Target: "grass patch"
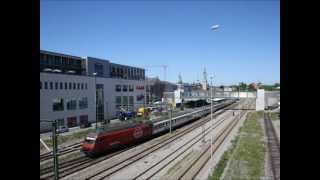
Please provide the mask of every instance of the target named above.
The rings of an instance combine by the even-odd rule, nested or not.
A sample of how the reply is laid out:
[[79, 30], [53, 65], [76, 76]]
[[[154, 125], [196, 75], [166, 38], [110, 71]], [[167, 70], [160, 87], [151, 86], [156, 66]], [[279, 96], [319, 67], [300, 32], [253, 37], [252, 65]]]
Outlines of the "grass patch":
[[[96, 130], [94, 129], [89, 129], [84, 131], [78, 132], [76, 132], [72, 134], [68, 135], [59, 135], [58, 138], [58, 145], [59, 145], [68, 141], [69, 141], [85, 138], [85, 137], [88, 133], [93, 132]], [[52, 146], [52, 139], [48, 139], [44, 140], [44, 141], [49, 148], [53, 147]], [[40, 142], [41, 146], [40, 144], [40, 149], [43, 149], [43, 146]]]
[[211, 176], [209, 176], [208, 180], [219, 180], [221, 177], [228, 162], [238, 142], [239, 138], [237, 135], [236, 138], [231, 141], [231, 147], [226, 151], [224, 153], [216, 166], [214, 171]]
[[[264, 172], [264, 165], [266, 149], [266, 146], [263, 140], [264, 135], [263, 130], [258, 120], [263, 117], [263, 112], [254, 112], [248, 114], [243, 126], [239, 129], [239, 133], [236, 138], [232, 141], [232, 145], [223, 155], [217, 165], [212, 175], [207, 179], [212, 180], [222, 179], [221, 175], [225, 172], [224, 179], [260, 179]], [[228, 168], [229, 169], [225, 169], [228, 163], [230, 160]]]
[[276, 120], [280, 120], [280, 112], [270, 112], [271, 121], [272, 119], [273, 121]]

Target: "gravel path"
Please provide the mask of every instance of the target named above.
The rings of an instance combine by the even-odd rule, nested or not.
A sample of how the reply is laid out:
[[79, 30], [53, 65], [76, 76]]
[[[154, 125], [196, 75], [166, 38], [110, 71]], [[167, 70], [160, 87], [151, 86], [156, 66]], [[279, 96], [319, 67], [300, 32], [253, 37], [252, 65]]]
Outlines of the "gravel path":
[[279, 140], [280, 143], [280, 120], [274, 120], [276, 121], [272, 121], [274, 127], [276, 131], [277, 136]]

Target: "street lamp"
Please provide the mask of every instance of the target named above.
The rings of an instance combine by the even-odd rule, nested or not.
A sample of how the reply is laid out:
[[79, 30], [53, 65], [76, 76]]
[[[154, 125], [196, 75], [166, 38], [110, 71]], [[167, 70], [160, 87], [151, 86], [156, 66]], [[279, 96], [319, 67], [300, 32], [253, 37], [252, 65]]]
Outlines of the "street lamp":
[[[212, 90], [213, 86], [212, 81], [213, 77], [212, 76], [210, 77], [211, 81], [211, 94], [210, 92], [211, 96], [211, 115], [212, 129], [213, 127], [213, 103]], [[213, 166], [213, 148], [212, 150], [213, 142], [213, 135], [211, 135], [211, 144], [210, 142], [211, 148], [210, 147], [211, 151], [211, 165], [212, 166]], [[211, 28], [211, 30], [215, 31], [219, 29], [218, 28], [221, 26], [218, 24], [214, 25]], [[211, 169], [211, 173], [212, 171], [212, 167], [211, 166]]]
[[97, 131], [97, 126], [98, 121], [97, 117], [98, 119], [97, 114], [97, 92], [96, 81], [96, 77], [97, 73], [95, 71], [93, 74], [95, 82], [94, 84], [95, 86], [95, 97], [94, 95], [95, 99], [94, 97], [95, 101], [95, 105], [96, 109], [95, 107], [96, 111], [96, 126], [95, 124], [96, 127], [95, 127]]
[[[211, 89], [210, 87], [211, 90], [211, 94], [210, 92], [211, 98], [211, 117], [212, 129], [214, 124], [213, 121], [213, 98], [212, 93], [213, 85], [212, 81], [213, 77], [212, 76], [210, 77], [211, 83]], [[211, 156], [211, 163], [212, 165], [213, 156], [212, 158], [213, 154], [212, 146], [213, 140], [213, 135], [211, 135], [211, 144], [210, 142], [211, 146], [210, 150], [211, 148], [211, 154], [210, 152]]]

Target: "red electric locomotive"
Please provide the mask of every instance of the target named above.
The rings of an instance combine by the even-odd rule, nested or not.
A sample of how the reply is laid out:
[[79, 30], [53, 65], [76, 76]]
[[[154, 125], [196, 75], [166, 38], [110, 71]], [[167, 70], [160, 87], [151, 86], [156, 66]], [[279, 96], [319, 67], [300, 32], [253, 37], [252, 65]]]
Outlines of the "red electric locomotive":
[[84, 141], [82, 145], [82, 151], [86, 154], [90, 156], [98, 155], [105, 152], [115, 149], [118, 149], [122, 147], [126, 147], [139, 141], [149, 138], [152, 134], [152, 130], [151, 126], [147, 123], [132, 123], [121, 127], [109, 128], [106, 130], [98, 130], [97, 132], [88, 134]]

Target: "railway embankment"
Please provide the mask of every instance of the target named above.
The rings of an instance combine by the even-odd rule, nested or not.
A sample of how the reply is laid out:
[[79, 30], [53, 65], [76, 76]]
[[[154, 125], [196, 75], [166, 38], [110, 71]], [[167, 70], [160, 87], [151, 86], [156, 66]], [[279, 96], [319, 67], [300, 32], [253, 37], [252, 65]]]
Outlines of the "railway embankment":
[[258, 179], [266, 175], [264, 174], [266, 151], [266, 144], [264, 140], [264, 136], [263, 129], [259, 120], [262, 118], [263, 114], [262, 112], [250, 112], [247, 117], [243, 125], [239, 130], [238, 134], [232, 142], [232, 144], [227, 151], [225, 151], [222, 157], [215, 168], [212, 175], [208, 178], [209, 180], [224, 179]]

